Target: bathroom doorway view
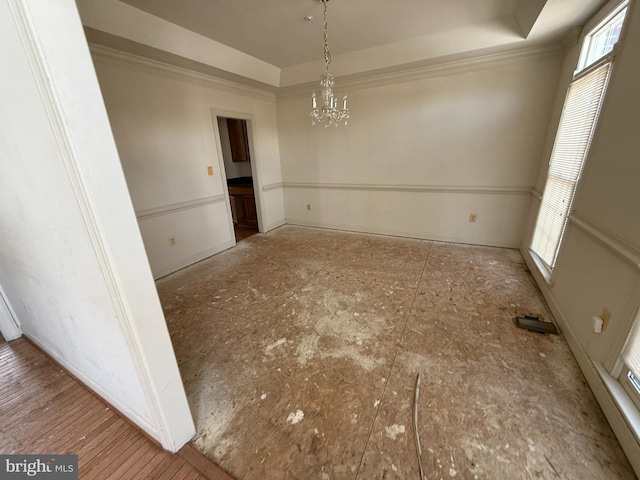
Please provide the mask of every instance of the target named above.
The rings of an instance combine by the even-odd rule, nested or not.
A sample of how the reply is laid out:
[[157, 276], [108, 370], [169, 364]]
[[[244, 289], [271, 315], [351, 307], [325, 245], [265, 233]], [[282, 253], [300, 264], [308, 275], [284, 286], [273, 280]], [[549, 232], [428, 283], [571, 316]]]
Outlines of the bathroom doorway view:
[[239, 242], [259, 231], [252, 172], [250, 148], [248, 138], [247, 120], [223, 117], [217, 117], [229, 196], [236, 240]]

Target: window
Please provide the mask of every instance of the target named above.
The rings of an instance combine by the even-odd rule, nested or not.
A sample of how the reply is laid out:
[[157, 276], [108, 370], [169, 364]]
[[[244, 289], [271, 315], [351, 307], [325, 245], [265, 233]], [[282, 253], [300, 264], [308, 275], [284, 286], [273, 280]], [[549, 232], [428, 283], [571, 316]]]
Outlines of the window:
[[626, 12], [627, 3], [626, 2], [621, 5], [599, 25], [586, 37], [581, 50], [581, 57], [578, 66], [579, 71], [589, 66], [612, 51], [620, 36]]
[[625, 389], [638, 408], [640, 409], [640, 309], [637, 315], [628, 341], [623, 353], [624, 367], [621, 375], [619, 379]]
[[614, 47], [618, 40], [627, 9], [627, 1], [617, 8], [602, 22], [587, 34], [583, 43], [578, 68], [569, 87], [550, 159], [547, 179], [537, 220], [532, 238], [531, 249], [544, 264], [549, 271], [553, 271], [569, 217], [577, 185], [580, 178], [593, 136], [606, 90], [612, 67]]

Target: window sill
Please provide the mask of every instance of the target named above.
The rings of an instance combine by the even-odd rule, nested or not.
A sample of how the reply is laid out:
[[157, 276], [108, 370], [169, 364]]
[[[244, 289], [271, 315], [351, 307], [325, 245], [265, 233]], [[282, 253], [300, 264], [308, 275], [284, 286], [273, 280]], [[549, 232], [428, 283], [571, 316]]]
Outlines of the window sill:
[[541, 275], [547, 285], [551, 286], [555, 285], [552, 279], [552, 275], [548, 268], [544, 263], [533, 250], [529, 249], [529, 253], [531, 258], [536, 266], [537, 270]]
[[637, 442], [640, 443], [640, 412], [619, 381], [608, 373], [602, 365], [594, 363], [596, 369], [612, 398], [625, 419]]

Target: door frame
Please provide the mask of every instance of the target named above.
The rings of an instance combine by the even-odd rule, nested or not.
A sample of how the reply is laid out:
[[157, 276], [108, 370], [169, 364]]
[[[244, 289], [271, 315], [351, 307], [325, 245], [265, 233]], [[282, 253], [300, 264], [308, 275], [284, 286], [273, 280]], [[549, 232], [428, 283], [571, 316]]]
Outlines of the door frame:
[[9, 302], [1, 284], [0, 287], [0, 332], [7, 342], [14, 340], [22, 336], [20, 324], [14, 310]]
[[[262, 181], [260, 173], [260, 159], [257, 139], [255, 115], [249, 113], [243, 112], [211, 108], [211, 112], [219, 164], [218, 168], [221, 174], [228, 216], [230, 231], [233, 232], [233, 221], [230, 202], [227, 185], [227, 179], [222, 152], [220, 131], [218, 124], [218, 117], [245, 120], [247, 125], [247, 132], [251, 171], [252, 175], [254, 196], [255, 200], [258, 225], [258, 230], [261, 234], [265, 232], [265, 225], [263, 212]], [[232, 235], [234, 243], [235, 245], [235, 235]]]

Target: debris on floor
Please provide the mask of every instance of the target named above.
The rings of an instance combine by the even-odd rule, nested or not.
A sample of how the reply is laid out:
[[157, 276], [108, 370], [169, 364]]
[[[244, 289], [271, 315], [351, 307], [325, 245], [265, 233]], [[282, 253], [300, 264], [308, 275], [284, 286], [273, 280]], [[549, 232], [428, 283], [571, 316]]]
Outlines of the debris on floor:
[[515, 325], [519, 328], [525, 329], [536, 333], [545, 334], [557, 334], [556, 328], [554, 324], [550, 322], [546, 322], [539, 319], [539, 317], [530, 315], [521, 315], [523, 316], [518, 316], [513, 319]]

